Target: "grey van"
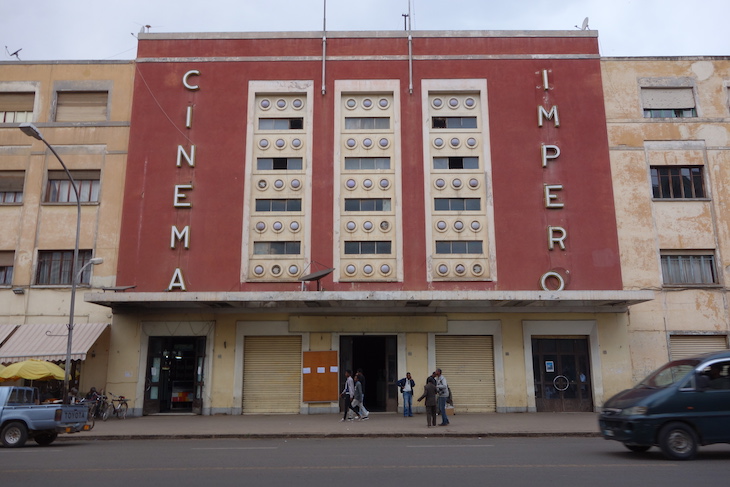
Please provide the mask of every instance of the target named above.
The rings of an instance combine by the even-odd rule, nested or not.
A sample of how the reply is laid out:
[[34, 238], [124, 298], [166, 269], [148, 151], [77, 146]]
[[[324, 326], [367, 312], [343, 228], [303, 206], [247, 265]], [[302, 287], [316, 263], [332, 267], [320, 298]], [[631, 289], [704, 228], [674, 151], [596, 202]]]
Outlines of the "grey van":
[[599, 416], [600, 431], [605, 439], [622, 442], [632, 452], [644, 452], [658, 445], [665, 456], [674, 460], [685, 460], [695, 457], [698, 446], [719, 443], [730, 443], [730, 350], [670, 362], [651, 374], [639, 384], [612, 397], [605, 403]]

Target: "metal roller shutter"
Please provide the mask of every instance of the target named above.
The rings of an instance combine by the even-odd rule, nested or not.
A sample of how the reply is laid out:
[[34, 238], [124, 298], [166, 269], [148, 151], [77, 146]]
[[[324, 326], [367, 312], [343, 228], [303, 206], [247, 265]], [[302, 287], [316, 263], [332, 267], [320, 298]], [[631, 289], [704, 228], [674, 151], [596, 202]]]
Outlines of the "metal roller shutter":
[[456, 413], [479, 413], [496, 411], [496, 395], [493, 352], [493, 341], [491, 336], [436, 336], [436, 366], [442, 369], [452, 393]]
[[244, 414], [279, 413], [299, 413], [301, 401], [301, 372], [302, 364], [301, 337], [257, 337], [244, 338], [243, 410]]
[[671, 360], [676, 360], [712, 352], [727, 350], [727, 336], [723, 335], [672, 335], [670, 338], [670, 356]]

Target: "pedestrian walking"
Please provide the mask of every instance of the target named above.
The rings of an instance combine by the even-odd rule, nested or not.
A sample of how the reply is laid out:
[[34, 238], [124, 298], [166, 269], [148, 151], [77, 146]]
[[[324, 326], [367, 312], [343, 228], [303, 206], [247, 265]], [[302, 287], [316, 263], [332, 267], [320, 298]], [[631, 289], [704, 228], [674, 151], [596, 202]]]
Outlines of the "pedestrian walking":
[[449, 390], [447, 380], [442, 374], [441, 369], [436, 369], [433, 375], [435, 379], [438, 396], [438, 406], [441, 416], [441, 422], [438, 426], [447, 426], [450, 422], [446, 410], [446, 406], [449, 395]]
[[362, 384], [359, 379], [360, 375], [355, 375], [354, 382], [355, 390], [352, 402], [352, 408], [358, 416], [357, 419], [365, 420], [369, 419], [369, 413], [365, 410], [362, 402], [363, 396]]
[[345, 378], [346, 378], [343, 390], [340, 396], [344, 398], [345, 402], [344, 413], [343, 417], [340, 421], [344, 421], [348, 420], [348, 417], [351, 410], [355, 412], [352, 406], [352, 401], [355, 392], [354, 381], [352, 377], [352, 371], [348, 369], [345, 373]]
[[365, 378], [361, 368], [357, 370], [359, 371], [355, 374], [356, 386], [356, 396], [357, 394], [358, 383], [360, 384], [361, 396], [359, 407], [360, 411], [360, 415], [363, 420], [369, 419], [369, 412], [366, 408], [364, 404], [365, 392]]
[[437, 395], [436, 382], [435, 377], [429, 376], [426, 381], [423, 394], [416, 400], [419, 402], [425, 399], [425, 403], [427, 420], [427, 427], [436, 426], [437, 400]]
[[404, 417], [413, 417], [412, 408], [412, 403], [413, 393], [415, 386], [415, 382], [412, 378], [410, 372], [407, 372], [406, 377], [401, 379], [397, 383], [403, 396], [403, 403], [404, 401], [403, 411]]

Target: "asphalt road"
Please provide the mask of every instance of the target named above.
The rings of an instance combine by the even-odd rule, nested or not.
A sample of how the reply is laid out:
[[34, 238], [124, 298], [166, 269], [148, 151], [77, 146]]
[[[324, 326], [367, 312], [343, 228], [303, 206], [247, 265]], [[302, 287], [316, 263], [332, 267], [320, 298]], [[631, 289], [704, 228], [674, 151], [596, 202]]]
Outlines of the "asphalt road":
[[370, 487], [415, 485], [444, 486], [560, 486], [588, 485], [592, 487], [615, 486], [725, 486], [730, 474], [730, 445], [703, 447], [697, 459], [690, 462], [666, 461], [657, 449], [641, 454], [631, 453], [618, 443], [594, 438], [347, 438], [343, 439], [212, 439], [78, 441], [60, 442], [45, 448], [31, 443], [21, 449], [0, 449], [0, 486], [71, 486], [136, 487], [166, 485], [175, 486], [254, 486], [316, 487], [340, 485], [351, 487], [365, 486]]

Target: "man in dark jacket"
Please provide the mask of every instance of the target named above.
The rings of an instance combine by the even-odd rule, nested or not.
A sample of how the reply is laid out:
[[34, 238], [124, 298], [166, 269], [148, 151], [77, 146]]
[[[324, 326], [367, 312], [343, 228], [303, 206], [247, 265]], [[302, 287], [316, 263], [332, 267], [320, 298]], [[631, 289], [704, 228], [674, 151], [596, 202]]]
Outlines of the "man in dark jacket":
[[406, 377], [401, 379], [397, 383], [403, 396], [403, 400], [404, 404], [403, 409], [404, 417], [412, 417], [412, 403], [413, 393], [415, 385], [415, 381], [411, 377], [410, 372], [407, 372]]
[[422, 396], [418, 398], [418, 402], [422, 401], [425, 397], [425, 402], [427, 421], [427, 427], [436, 426], [437, 398], [436, 380], [430, 376], [427, 379]]

